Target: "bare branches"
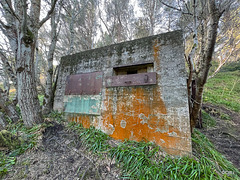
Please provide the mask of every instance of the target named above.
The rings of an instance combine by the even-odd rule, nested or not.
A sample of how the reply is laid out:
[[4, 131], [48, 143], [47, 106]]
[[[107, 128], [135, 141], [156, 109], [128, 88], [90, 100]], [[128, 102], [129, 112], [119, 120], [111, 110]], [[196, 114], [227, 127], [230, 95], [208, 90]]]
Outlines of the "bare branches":
[[220, 70], [224, 64], [226, 64], [231, 57], [234, 53], [236, 49], [236, 47], [240, 42], [240, 40], [239, 40], [235, 43], [234, 47], [231, 48], [230, 52], [226, 58], [222, 61], [221, 61], [219, 65], [212, 75], [208, 77], [208, 79], [213, 78]]
[[42, 19], [39, 23], [39, 29], [51, 16], [51, 15], [53, 12], [55, 8], [56, 4], [58, 0], [54, 0], [50, 10], [48, 12], [45, 18]]
[[219, 12], [219, 17], [221, 17], [224, 12], [229, 10], [230, 6], [235, 3], [233, 2], [235, 1], [230, 0], [226, 1], [228, 0], [224, 1], [221, 2], [220, 0], [219, 6], [219, 10], [220, 14]]
[[26, 33], [27, 27], [27, 5], [26, 0], [23, 0], [23, 19], [22, 28], [24, 33]]
[[0, 23], [2, 27], [6, 29], [10, 28], [10, 26], [6, 25], [0, 18]]
[[[193, 15], [189, 10], [187, 7], [188, 11], [189, 12], [184, 12], [181, 8], [177, 8], [166, 3], [161, 0], [160, 0], [160, 4], [161, 3], [166, 6], [177, 11], [181, 12], [182, 14], [189, 15], [193, 16]], [[185, 5], [187, 6], [186, 3]]]
[[17, 15], [12, 7], [12, 3], [11, 0], [5, 0], [6, 3], [9, 9], [5, 9], [13, 16], [20, 22], [20, 19]]

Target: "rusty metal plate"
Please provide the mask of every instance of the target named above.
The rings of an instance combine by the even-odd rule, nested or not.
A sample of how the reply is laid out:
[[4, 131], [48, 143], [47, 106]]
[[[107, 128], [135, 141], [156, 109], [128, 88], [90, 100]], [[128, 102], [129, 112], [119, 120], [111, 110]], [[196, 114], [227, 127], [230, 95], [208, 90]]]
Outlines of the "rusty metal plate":
[[65, 95], [96, 95], [100, 94], [102, 86], [102, 72], [91, 72], [93, 73], [88, 73], [71, 75], [67, 77], [66, 84]]
[[115, 76], [107, 77], [106, 80], [106, 87], [110, 87], [125, 86], [130, 86], [147, 85], [151, 85], [156, 84], [156, 72], [150, 72], [148, 73], [142, 73], [138, 74], [124, 75]]

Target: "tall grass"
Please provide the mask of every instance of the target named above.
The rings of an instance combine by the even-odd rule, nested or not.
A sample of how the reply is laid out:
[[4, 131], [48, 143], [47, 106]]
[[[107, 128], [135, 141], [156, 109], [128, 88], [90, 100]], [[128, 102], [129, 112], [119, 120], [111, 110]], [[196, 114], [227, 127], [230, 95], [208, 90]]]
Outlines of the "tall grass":
[[209, 141], [207, 137], [197, 130], [195, 128], [195, 131], [192, 137], [193, 149], [197, 152], [195, 155], [195, 157], [199, 159], [201, 158], [208, 163], [208, 166], [212, 168], [219, 176], [217, 177], [224, 179], [238, 179], [240, 178], [240, 174], [239, 170], [234, 167], [232, 163], [227, 160], [223, 155], [216, 150], [213, 144]]
[[200, 152], [205, 152], [205, 154], [200, 154], [199, 156], [187, 157], [179, 157], [175, 158], [168, 156], [164, 157], [160, 155], [159, 150], [155, 145], [151, 143], [141, 142], [139, 143], [126, 141], [117, 147], [110, 149], [111, 157], [116, 159], [116, 161], [123, 170], [122, 177], [128, 179], [174, 179], [178, 180], [183, 179], [237, 179], [240, 177], [239, 171], [219, 153], [214, 149], [210, 148], [202, 147], [201, 143], [202, 144], [201, 140], [195, 137], [195, 142], [201, 147]]
[[12, 167], [16, 162], [16, 157], [14, 157], [8, 156], [1, 152], [0, 153], [0, 179], [1, 179], [3, 175], [7, 174], [7, 173]]
[[92, 126], [89, 129], [85, 128], [80, 124], [74, 123], [76, 122], [72, 122], [68, 124], [68, 128], [73, 130], [79, 134], [79, 137], [84, 145], [91, 151], [95, 152], [99, 152], [106, 151], [110, 147], [108, 143], [107, 142], [110, 138], [108, 135], [99, 130]]
[[170, 156], [163, 156], [164, 153], [161, 151], [160, 147], [153, 143], [144, 141], [140, 142], [129, 141], [125, 141], [114, 147], [106, 143], [109, 138], [102, 132], [92, 127], [88, 129], [84, 129], [82, 126], [71, 123], [69, 127], [79, 133], [79, 138], [91, 151], [101, 153], [103, 151], [108, 153], [109, 158], [114, 159], [115, 161], [122, 170], [122, 178], [127, 179], [174, 179], [178, 180], [185, 179], [217, 179], [215, 180], [224, 179], [240, 179], [240, 172], [223, 156], [218, 152], [210, 142], [203, 134], [196, 130], [192, 137], [194, 152], [193, 156], [177, 157], [174, 158]]

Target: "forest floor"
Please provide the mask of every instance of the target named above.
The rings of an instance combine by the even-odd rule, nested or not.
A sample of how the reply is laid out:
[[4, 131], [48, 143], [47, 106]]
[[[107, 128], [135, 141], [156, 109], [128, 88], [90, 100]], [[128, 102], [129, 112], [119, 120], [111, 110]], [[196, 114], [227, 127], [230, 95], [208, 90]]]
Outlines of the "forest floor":
[[[35, 180], [33, 179], [42, 180], [50, 180], [56, 179], [60, 180], [91, 179], [95, 180], [100, 179], [108, 180], [119, 179], [121, 170], [117, 168], [114, 162], [102, 153], [101, 152], [101, 156], [90, 152], [81, 142], [78, 137], [79, 135], [71, 131], [62, 124], [54, 122], [50, 122], [54, 124], [42, 130], [41, 134], [38, 138], [38, 142], [36, 146], [32, 149], [17, 157], [17, 161], [14, 167], [4, 178], [5, 179], [13, 180], [24, 179]], [[113, 142], [117, 144], [117, 141]]]
[[214, 144], [217, 150], [221, 153], [230, 161], [240, 170], [240, 113], [236, 112], [235, 112], [224, 107], [219, 105], [213, 105], [209, 103], [205, 103], [203, 106], [203, 110], [209, 114], [211, 119], [210, 121], [214, 121], [214, 125], [210, 125], [209, 127], [207, 123], [205, 123], [205, 127], [201, 130], [202, 133], [206, 135], [209, 140]]

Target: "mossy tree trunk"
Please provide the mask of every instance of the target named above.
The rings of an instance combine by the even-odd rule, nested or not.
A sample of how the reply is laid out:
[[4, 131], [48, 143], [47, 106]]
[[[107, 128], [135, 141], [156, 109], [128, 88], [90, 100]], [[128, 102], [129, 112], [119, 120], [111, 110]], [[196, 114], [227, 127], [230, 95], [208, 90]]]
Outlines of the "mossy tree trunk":
[[0, 29], [3, 33], [9, 40], [13, 40], [17, 47], [11, 47], [15, 55], [17, 79], [18, 91], [17, 89], [18, 100], [19, 106], [22, 114], [22, 118], [26, 126], [30, 127], [34, 125], [43, 121], [37, 92], [35, 76], [34, 60], [35, 56], [36, 41], [38, 37], [38, 32], [40, 27], [50, 18], [52, 13], [54, 10], [57, 0], [53, 0], [52, 6], [44, 18], [40, 21], [41, 0], [34, 0], [28, 1], [24, 0], [20, 1], [15, 0], [11, 1], [0, 1], [1, 8], [4, 14], [5, 21], [0, 21]]
[[[34, 125], [34, 124], [38, 124], [42, 122], [42, 117], [41, 110], [38, 98], [38, 94], [37, 92], [35, 75], [34, 66], [34, 57], [36, 38], [34, 37], [23, 37], [26, 36], [24, 33], [20, 33], [20, 35], [19, 39], [21, 39], [20, 45], [18, 51], [17, 63], [17, 67], [18, 97], [18, 103], [21, 110], [22, 118], [24, 122], [25, 125], [30, 127]], [[30, 39], [25, 39], [25, 38], [29, 38]], [[28, 36], [32, 36], [30, 35], [28, 34]]]

